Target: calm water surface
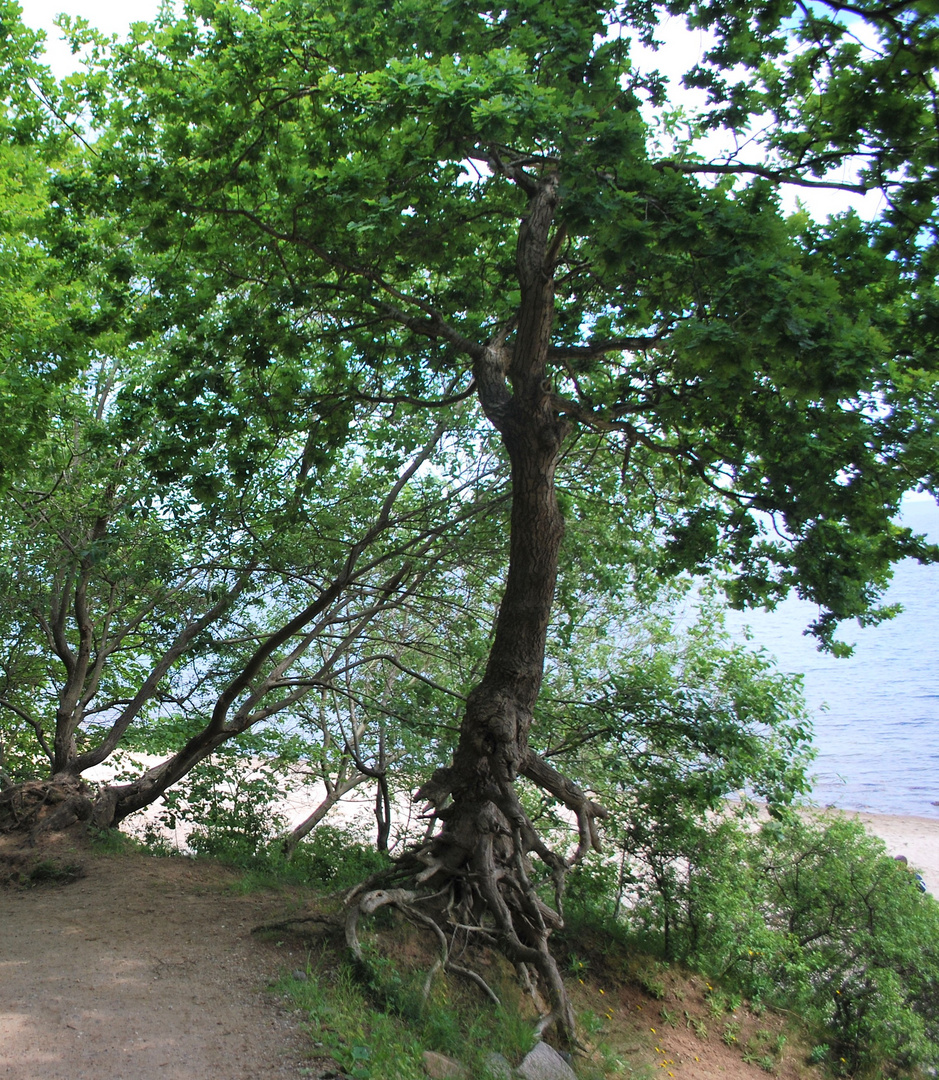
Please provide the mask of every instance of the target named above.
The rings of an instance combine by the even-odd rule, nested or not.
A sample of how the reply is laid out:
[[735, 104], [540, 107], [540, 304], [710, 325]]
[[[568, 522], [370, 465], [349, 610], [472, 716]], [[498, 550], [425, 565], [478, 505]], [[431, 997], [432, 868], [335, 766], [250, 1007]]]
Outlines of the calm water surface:
[[[772, 613], [748, 612], [734, 622], [750, 626], [756, 643], [775, 655], [782, 671], [803, 673], [806, 698], [814, 719], [816, 748], [814, 800], [820, 804], [885, 813], [912, 814], [939, 819], [939, 689], [939, 565], [923, 566], [911, 561], [898, 565], [885, 601], [902, 603], [904, 610], [894, 620], [869, 629], [846, 623], [837, 636], [857, 645], [853, 657], [843, 661], [818, 653], [803, 632], [816, 613], [813, 606], [791, 598]], [[911, 501], [904, 505], [903, 523], [939, 542], [939, 509], [933, 501]]]

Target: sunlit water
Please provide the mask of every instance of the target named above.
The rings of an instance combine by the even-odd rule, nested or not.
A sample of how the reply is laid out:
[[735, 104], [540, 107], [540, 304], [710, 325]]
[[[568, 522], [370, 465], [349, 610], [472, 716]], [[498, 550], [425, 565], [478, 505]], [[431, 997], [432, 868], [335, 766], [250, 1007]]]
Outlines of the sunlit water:
[[[803, 673], [805, 693], [814, 720], [816, 749], [814, 800], [820, 804], [885, 813], [939, 817], [939, 565], [923, 566], [911, 561], [898, 565], [886, 601], [902, 603], [904, 611], [893, 620], [876, 627], [862, 629], [853, 624], [844, 625], [838, 636], [857, 645], [853, 657], [843, 661], [818, 652], [803, 631], [815, 615], [815, 607], [794, 599], [788, 600], [773, 613], [751, 612], [734, 621], [750, 625], [756, 643], [775, 655], [782, 670]], [[911, 501], [904, 506], [903, 523], [939, 542], [939, 508], [931, 501]]]

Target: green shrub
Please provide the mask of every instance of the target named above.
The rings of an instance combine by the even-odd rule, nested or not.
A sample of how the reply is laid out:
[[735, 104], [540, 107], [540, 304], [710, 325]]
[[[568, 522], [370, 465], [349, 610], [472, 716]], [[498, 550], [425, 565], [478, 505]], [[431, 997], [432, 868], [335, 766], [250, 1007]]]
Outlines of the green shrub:
[[354, 886], [390, 864], [390, 858], [387, 854], [377, 851], [373, 843], [366, 840], [362, 832], [350, 826], [334, 826], [321, 823], [307, 839], [298, 846], [291, 861], [301, 877], [310, 883], [334, 889], [340, 889]]
[[939, 903], [919, 891], [908, 871], [886, 855], [883, 844], [855, 823], [839, 817], [821, 824], [792, 815], [755, 829], [730, 818], [700, 823], [685, 852], [676, 843], [650, 855], [646, 887], [629, 916], [647, 948], [650, 944], [749, 996], [799, 1013], [815, 1041], [814, 1060], [825, 1057], [837, 1072], [882, 1075], [939, 1068]]
[[767, 921], [778, 932], [780, 947], [763, 961], [767, 974], [779, 977], [789, 1002], [831, 1042], [833, 1063], [850, 1072], [939, 1067], [939, 906], [931, 895], [920, 893], [908, 871], [886, 855], [882, 841], [868, 835], [860, 824], [837, 818], [824, 825], [794, 820], [785, 824], [770, 822], [761, 833], [754, 867], [763, 882]]
[[284, 821], [273, 809], [282, 796], [282, 769], [276, 759], [251, 760], [241, 756], [241, 751], [233, 747], [223, 747], [209, 758], [201, 762], [181, 781], [165, 794], [165, 807], [160, 816], [161, 823], [172, 830], [180, 825], [191, 826], [186, 843], [195, 855], [217, 858], [234, 865], [251, 866], [266, 859], [266, 850], [272, 839], [284, 828]]

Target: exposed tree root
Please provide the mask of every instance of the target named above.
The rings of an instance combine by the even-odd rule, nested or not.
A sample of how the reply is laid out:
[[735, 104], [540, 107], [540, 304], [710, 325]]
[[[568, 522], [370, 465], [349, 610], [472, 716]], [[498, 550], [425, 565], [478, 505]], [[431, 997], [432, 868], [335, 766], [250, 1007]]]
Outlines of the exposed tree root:
[[56, 886], [70, 884], [85, 874], [80, 855], [86, 844], [85, 828], [89, 819], [91, 802], [80, 782], [31, 781], [6, 788], [0, 794], [0, 887], [32, 888], [38, 886]]
[[367, 962], [357, 935], [357, 926], [360, 915], [372, 915], [383, 907], [392, 906], [398, 910], [413, 924], [429, 929], [438, 942], [439, 957], [430, 969], [425, 980], [423, 991], [425, 1002], [429, 996], [434, 977], [441, 970], [451, 972], [471, 981], [497, 1006], [501, 1005], [501, 1000], [479, 973], [454, 961], [452, 957], [453, 940], [448, 941], [445, 933], [436, 919], [418, 909], [416, 905], [420, 898], [416, 892], [403, 889], [378, 889], [363, 893], [356, 901], [350, 898], [345, 923], [345, 934], [348, 947], [360, 964], [367, 966]]
[[42, 834], [67, 830], [77, 824], [85, 824], [91, 820], [93, 805], [86, 786], [78, 779], [57, 780], [51, 781], [29, 781], [0, 791], [0, 833], [22, 834], [29, 845], [35, 844]]
[[[536, 1028], [538, 1036], [553, 1028], [564, 1046], [577, 1047], [573, 1010], [556, 961], [550, 950], [551, 933], [563, 926], [563, 890], [565, 874], [592, 848], [600, 849], [596, 822], [607, 812], [549, 766], [529, 754], [530, 774], [565, 802], [578, 818], [579, 843], [574, 851], [564, 856], [548, 847], [525, 812], [510, 781], [488, 786], [489, 798], [479, 803], [435, 805], [435, 814], [445, 822], [443, 830], [416, 851], [404, 856], [396, 866], [365, 883], [347, 897], [346, 944], [360, 962], [366, 962], [358, 937], [359, 920], [389, 906], [397, 910], [414, 925], [426, 929], [436, 941], [438, 956], [426, 978], [426, 993], [437, 971], [448, 971], [470, 980], [496, 1004], [500, 999], [479, 973], [462, 961], [469, 946], [482, 945], [497, 949], [512, 963], [540, 1013]], [[546, 903], [533, 879], [532, 854], [548, 869], [553, 884], [555, 907]], [[431, 789], [436, 801], [447, 791], [448, 771], [440, 770], [421, 794]]]

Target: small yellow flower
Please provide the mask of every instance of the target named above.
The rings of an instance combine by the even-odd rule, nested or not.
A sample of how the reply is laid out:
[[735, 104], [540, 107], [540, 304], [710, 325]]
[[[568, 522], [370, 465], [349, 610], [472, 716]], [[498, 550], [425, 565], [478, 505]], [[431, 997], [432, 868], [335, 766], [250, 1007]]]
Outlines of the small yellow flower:
[[655, 1029], [654, 1028], [650, 1028], [650, 1031], [653, 1033], [655, 1033]]
[[606, 994], [605, 993], [605, 991], [601, 988], [600, 987], [599, 992], [602, 995]]

